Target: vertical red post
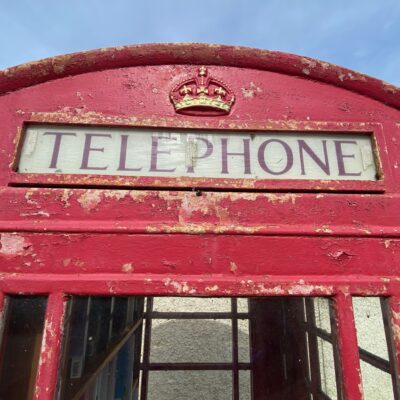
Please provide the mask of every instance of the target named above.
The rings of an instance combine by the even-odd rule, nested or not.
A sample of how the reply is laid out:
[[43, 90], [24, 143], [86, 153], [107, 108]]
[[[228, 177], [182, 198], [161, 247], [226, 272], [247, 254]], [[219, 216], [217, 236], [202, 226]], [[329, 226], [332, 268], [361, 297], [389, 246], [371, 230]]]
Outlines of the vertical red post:
[[3, 292], [0, 292], [0, 324], [3, 320], [3, 317], [5, 301], [5, 296]]
[[[393, 347], [395, 355], [394, 360], [394, 366], [396, 373], [397, 377], [399, 377], [400, 371], [400, 296], [394, 296], [389, 298], [390, 314], [391, 322]], [[397, 380], [396, 390], [399, 392], [399, 384]]]
[[334, 301], [337, 325], [338, 343], [339, 347], [343, 381], [344, 400], [362, 400], [363, 398], [362, 385], [359, 354], [358, 349], [356, 327], [355, 328], [352, 300], [351, 295], [340, 292], [335, 296]]
[[3, 292], [0, 292], [0, 346], [1, 344], [2, 336], [2, 332], [4, 324], [4, 320], [5, 304], [5, 299], [6, 297]]
[[63, 323], [65, 311], [65, 298], [63, 293], [55, 293], [49, 295], [46, 312], [43, 338], [41, 352], [36, 380], [36, 385], [33, 400], [53, 400], [57, 384], [58, 367], [62, 335]]

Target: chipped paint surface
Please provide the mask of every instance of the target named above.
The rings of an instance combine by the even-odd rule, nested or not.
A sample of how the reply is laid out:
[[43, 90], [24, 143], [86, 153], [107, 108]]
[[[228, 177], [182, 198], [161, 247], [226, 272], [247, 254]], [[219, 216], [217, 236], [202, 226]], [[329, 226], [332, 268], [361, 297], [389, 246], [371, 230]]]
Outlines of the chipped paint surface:
[[15, 234], [2, 233], [0, 236], [0, 255], [12, 257], [18, 256], [26, 253], [32, 250], [29, 242], [22, 236]]
[[83, 194], [79, 197], [78, 201], [81, 205], [82, 208], [87, 211], [90, 211], [96, 208], [99, 203], [101, 202], [101, 198], [102, 194], [101, 191], [95, 190], [88, 190]]
[[[99, 71], [108, 68], [120, 68], [144, 65], [150, 60], [152, 64], [204, 64], [240, 66], [242, 68], [255, 68], [293, 74], [301, 76], [305, 70], [311, 79], [317, 80], [355, 90], [360, 93], [382, 101], [386, 97], [395, 105], [399, 105], [398, 97], [399, 91], [397, 87], [370, 77], [318, 60], [277, 52], [234, 46], [213, 45], [196, 43], [178, 43], [174, 44], [162, 44], [127, 46], [95, 50], [86, 52], [64, 55], [9, 68], [0, 72], [0, 91], [4, 92], [11, 91], [66, 76], [71, 76], [85, 72]], [[353, 81], [362, 82], [363, 85], [351, 85]]]
[[[215, 45], [187, 44], [120, 47], [58, 57], [9, 69], [0, 73], [0, 113], [3, 123], [0, 164], [0, 291], [12, 294], [50, 293], [35, 399], [48, 400], [54, 398], [63, 313], [63, 293], [108, 295], [245, 296], [335, 296], [341, 351], [349, 357], [341, 361], [345, 377], [345, 397], [361, 400], [360, 372], [351, 306], [351, 295], [376, 295], [391, 296], [393, 332], [400, 360], [400, 307], [397, 299], [400, 294], [399, 266], [400, 259], [400, 170], [397, 165], [400, 98], [399, 89], [363, 75], [321, 61], [274, 52]], [[175, 179], [31, 174], [24, 176], [15, 171], [19, 141], [26, 123], [69, 124], [168, 129], [300, 132], [372, 132], [377, 149], [374, 155], [379, 166], [379, 180], [365, 183], [321, 180], [309, 182], [179, 178]], [[177, 116], [167, 97], [171, 86], [197, 64], [213, 65], [216, 74], [233, 87], [237, 97], [230, 114], [221, 119]]]
[[56, 391], [56, 385], [59, 368], [58, 367], [62, 336], [63, 332], [63, 326], [66, 304], [63, 294], [58, 293], [49, 295], [45, 319], [45, 323], [42, 340], [42, 347], [39, 360], [34, 395], [32, 400], [43, 400], [52, 399]]
[[134, 270], [133, 264], [131, 263], [126, 263], [122, 265], [122, 271], [128, 273], [133, 272]]
[[272, 203], [283, 203], [290, 202], [293, 204], [295, 204], [296, 200], [296, 198], [300, 196], [301, 195], [291, 194], [293, 193], [289, 193], [287, 194], [279, 195], [271, 194], [267, 194], [268, 200]]
[[252, 98], [256, 96], [261, 93], [262, 93], [263, 90], [253, 82], [250, 82], [248, 86], [249, 87], [242, 87], [241, 90], [244, 98]]
[[165, 278], [163, 281], [164, 284], [167, 289], [172, 291], [172, 293], [181, 294], [188, 294], [192, 295], [196, 294], [196, 289], [193, 287], [189, 286], [187, 282], [183, 281], [184, 282], [177, 281], [169, 278]]

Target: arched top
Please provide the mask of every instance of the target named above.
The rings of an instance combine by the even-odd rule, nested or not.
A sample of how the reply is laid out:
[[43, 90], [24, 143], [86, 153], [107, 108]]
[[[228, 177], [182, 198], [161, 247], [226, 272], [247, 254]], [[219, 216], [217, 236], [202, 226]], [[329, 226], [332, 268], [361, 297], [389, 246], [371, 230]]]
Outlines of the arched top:
[[222, 65], [271, 71], [289, 75], [299, 76], [337, 86], [366, 96], [379, 101], [400, 110], [400, 88], [377, 79], [327, 62], [282, 52], [263, 50], [238, 46], [231, 46], [197, 43], [165, 43], [163, 44], [152, 44], [121, 46], [81, 52], [53, 57], [13, 67], [0, 71], [0, 95], [5, 93], [59, 78], [97, 71], [135, 66], [173, 64], [191, 64]]

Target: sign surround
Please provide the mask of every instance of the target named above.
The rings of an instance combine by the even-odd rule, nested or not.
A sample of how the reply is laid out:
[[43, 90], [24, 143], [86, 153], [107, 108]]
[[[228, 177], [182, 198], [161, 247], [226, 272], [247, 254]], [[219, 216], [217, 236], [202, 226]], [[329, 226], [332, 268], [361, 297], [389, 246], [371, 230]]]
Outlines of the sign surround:
[[268, 179], [321, 180], [343, 180], [376, 181], [377, 169], [373, 153], [372, 136], [364, 133], [348, 133], [326, 132], [321, 133], [285, 132], [188, 131], [132, 128], [32, 125], [26, 129], [18, 166], [18, 173], [109, 175], [113, 176], [176, 177], [244, 179], [264, 180]]

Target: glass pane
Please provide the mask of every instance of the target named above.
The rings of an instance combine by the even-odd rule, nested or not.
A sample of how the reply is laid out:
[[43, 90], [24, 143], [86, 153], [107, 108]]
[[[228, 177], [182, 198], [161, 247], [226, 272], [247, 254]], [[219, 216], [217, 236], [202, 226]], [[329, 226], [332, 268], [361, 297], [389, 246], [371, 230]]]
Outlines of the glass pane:
[[151, 371], [149, 378], [149, 385], [148, 400], [197, 400], [201, 399], [224, 400], [232, 400], [232, 373], [227, 371]]
[[135, 297], [76, 296], [71, 298], [64, 330], [64, 346], [59, 385], [59, 393], [58, 398], [67, 400], [75, 398], [89, 400], [107, 400], [122, 399], [121, 393], [133, 393], [138, 385], [142, 331], [141, 319], [143, 315], [143, 298]]
[[240, 371], [239, 374], [239, 387], [240, 385], [239, 394], [239, 400], [251, 400], [251, 376], [250, 371]]
[[365, 400], [378, 400], [383, 399], [387, 400], [394, 399], [393, 394], [393, 380], [397, 379], [394, 365], [391, 365], [389, 354], [389, 349], [387, 339], [391, 337], [391, 331], [388, 321], [385, 325], [385, 320], [389, 321], [389, 316], [383, 313], [382, 306], [385, 300], [378, 297], [353, 297], [353, 307], [359, 350], [361, 369], [363, 388]]
[[118, 336], [123, 331], [126, 326], [127, 322], [128, 302], [128, 297], [119, 297], [114, 299], [113, 309], [112, 332], [112, 336]]
[[357, 332], [357, 338], [359, 347], [388, 361], [388, 349], [386, 341], [385, 331], [382, 314], [381, 301], [379, 297], [353, 297], [353, 306], [355, 321]]
[[[340, 377], [335, 376], [339, 366], [334, 351], [337, 340], [330, 326], [329, 305], [328, 300], [322, 299], [309, 298], [304, 301], [300, 298], [259, 298], [250, 300], [250, 322], [252, 373], [252, 399], [272, 397], [280, 400], [303, 399], [310, 399], [314, 392], [314, 397], [319, 398], [321, 390], [332, 399], [338, 399], [336, 386]], [[318, 324], [315, 316], [315, 304], [321, 304], [318, 313]], [[325, 330], [321, 331], [321, 321], [324, 321]]]
[[248, 319], [244, 320], [239, 319], [238, 322], [238, 342], [239, 358], [239, 362], [250, 362], [250, 356], [249, 333], [249, 323]]
[[[289, 297], [236, 299], [192, 298], [147, 298], [146, 314], [142, 314], [145, 299], [137, 297], [74, 297], [71, 301], [65, 329], [65, 346], [60, 383], [61, 399], [96, 400], [143, 399], [142, 394], [148, 393], [147, 399], [231, 399], [234, 392], [240, 400], [260, 399], [264, 398], [284, 400], [319, 398], [324, 391], [326, 398], [342, 400], [337, 393], [337, 361], [336, 338], [330, 324], [329, 299]], [[135, 333], [128, 333], [142, 315], [144, 319]], [[238, 313], [248, 311], [248, 315], [238, 319], [234, 307], [236, 301]], [[232, 376], [240, 376], [237, 384]]]
[[329, 299], [325, 298], [315, 298], [314, 300], [313, 298], [314, 307], [314, 311], [315, 323], [317, 327], [324, 330], [329, 333], [330, 333], [331, 329], [330, 314], [329, 307], [330, 309]]
[[318, 337], [318, 347], [319, 359], [320, 375], [322, 390], [325, 394], [329, 396], [332, 400], [337, 399], [336, 379], [335, 374], [335, 363], [334, 359], [333, 346], [328, 342]]
[[389, 400], [394, 399], [393, 392], [392, 383], [390, 374], [383, 371], [361, 360], [360, 364], [361, 368], [363, 389], [364, 396], [364, 400]]
[[191, 320], [186, 319], [180, 320], [172, 319], [170, 320], [159, 320], [163, 322], [154, 326], [152, 330], [150, 358], [151, 362], [232, 362], [232, 346], [230, 321], [216, 320]]
[[240, 313], [248, 313], [248, 299], [246, 298], [238, 298], [237, 301], [237, 311]]
[[46, 297], [16, 296], [11, 296], [7, 298], [4, 327], [2, 338], [0, 365], [0, 399], [24, 400], [32, 398], [34, 387], [43, 334], [45, 311], [47, 301]]
[[153, 311], [172, 312], [231, 312], [231, 300], [228, 298], [190, 298], [168, 297], [155, 297], [154, 302]]

